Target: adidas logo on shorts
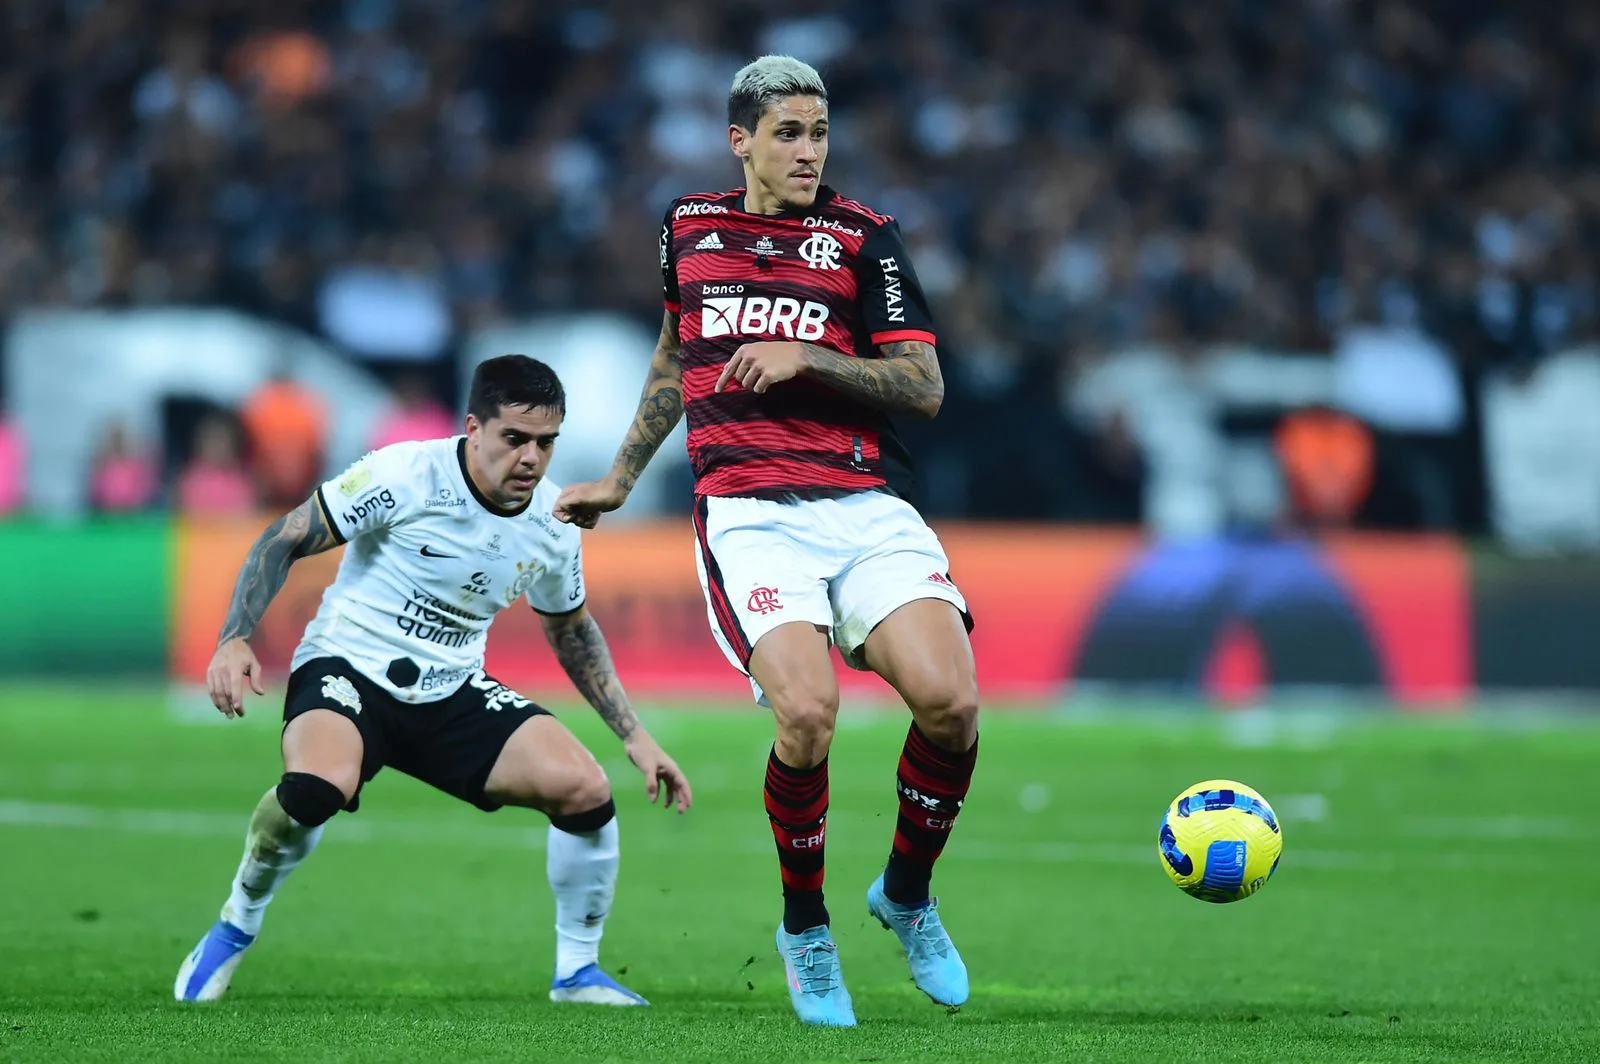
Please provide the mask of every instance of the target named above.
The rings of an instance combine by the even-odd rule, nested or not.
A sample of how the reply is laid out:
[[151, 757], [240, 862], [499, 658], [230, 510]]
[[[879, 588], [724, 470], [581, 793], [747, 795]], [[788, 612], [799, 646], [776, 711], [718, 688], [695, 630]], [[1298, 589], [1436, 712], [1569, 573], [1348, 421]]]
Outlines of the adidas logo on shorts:
[[695, 246], [695, 250], [720, 250], [725, 248], [717, 231], [713, 231], [705, 237], [700, 240]]

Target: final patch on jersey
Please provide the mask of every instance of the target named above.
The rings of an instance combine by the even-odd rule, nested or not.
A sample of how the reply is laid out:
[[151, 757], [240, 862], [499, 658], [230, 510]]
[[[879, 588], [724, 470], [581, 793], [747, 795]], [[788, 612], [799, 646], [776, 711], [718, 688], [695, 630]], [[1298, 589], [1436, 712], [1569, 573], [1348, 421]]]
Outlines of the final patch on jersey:
[[323, 675], [322, 695], [349, 708], [354, 712], [360, 713], [362, 708], [359, 695], [351, 681], [345, 676]]
[[364, 464], [356, 467], [338, 482], [338, 491], [346, 497], [353, 498], [367, 486], [372, 481], [373, 475], [370, 467]]

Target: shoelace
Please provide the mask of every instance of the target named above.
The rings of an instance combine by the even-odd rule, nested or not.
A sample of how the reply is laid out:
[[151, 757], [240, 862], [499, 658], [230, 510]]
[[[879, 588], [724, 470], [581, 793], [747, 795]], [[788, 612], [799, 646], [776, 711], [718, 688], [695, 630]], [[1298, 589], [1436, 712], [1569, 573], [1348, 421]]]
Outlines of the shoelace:
[[[841, 985], [837, 960], [837, 945], [830, 941], [793, 948], [789, 951], [791, 960], [802, 992], [822, 994], [830, 993]], [[819, 960], [823, 967], [818, 970]]]
[[908, 928], [914, 933], [921, 948], [942, 957], [949, 954], [949, 940], [942, 927], [942, 922], [937, 914], [936, 903], [931, 903], [926, 907], [920, 910], [907, 923]]

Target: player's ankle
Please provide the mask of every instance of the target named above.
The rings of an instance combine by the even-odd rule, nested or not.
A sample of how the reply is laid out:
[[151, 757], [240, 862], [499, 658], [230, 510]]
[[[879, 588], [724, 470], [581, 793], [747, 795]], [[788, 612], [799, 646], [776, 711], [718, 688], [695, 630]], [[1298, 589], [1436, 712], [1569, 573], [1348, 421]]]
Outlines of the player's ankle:
[[883, 891], [886, 898], [897, 906], [914, 907], [926, 904], [930, 897], [931, 870], [910, 866], [895, 854], [890, 857], [885, 869], [883, 879]]
[[813, 928], [825, 926], [831, 922], [821, 891], [793, 891], [785, 893], [784, 926], [786, 934], [797, 935]]

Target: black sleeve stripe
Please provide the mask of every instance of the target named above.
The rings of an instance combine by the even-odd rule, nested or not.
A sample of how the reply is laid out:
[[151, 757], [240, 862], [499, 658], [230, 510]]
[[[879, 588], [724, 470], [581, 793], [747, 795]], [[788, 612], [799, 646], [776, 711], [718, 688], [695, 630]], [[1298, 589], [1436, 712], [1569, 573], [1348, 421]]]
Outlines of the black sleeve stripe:
[[553, 612], [549, 612], [541, 610], [537, 607], [531, 607], [534, 612], [545, 618], [562, 618], [571, 616], [586, 606], [586, 600], [574, 607], [565, 611]]
[[331, 513], [331, 509], [326, 502], [323, 486], [319, 485], [315, 492], [315, 498], [322, 511], [325, 520], [338, 545], [343, 545], [348, 541]]

